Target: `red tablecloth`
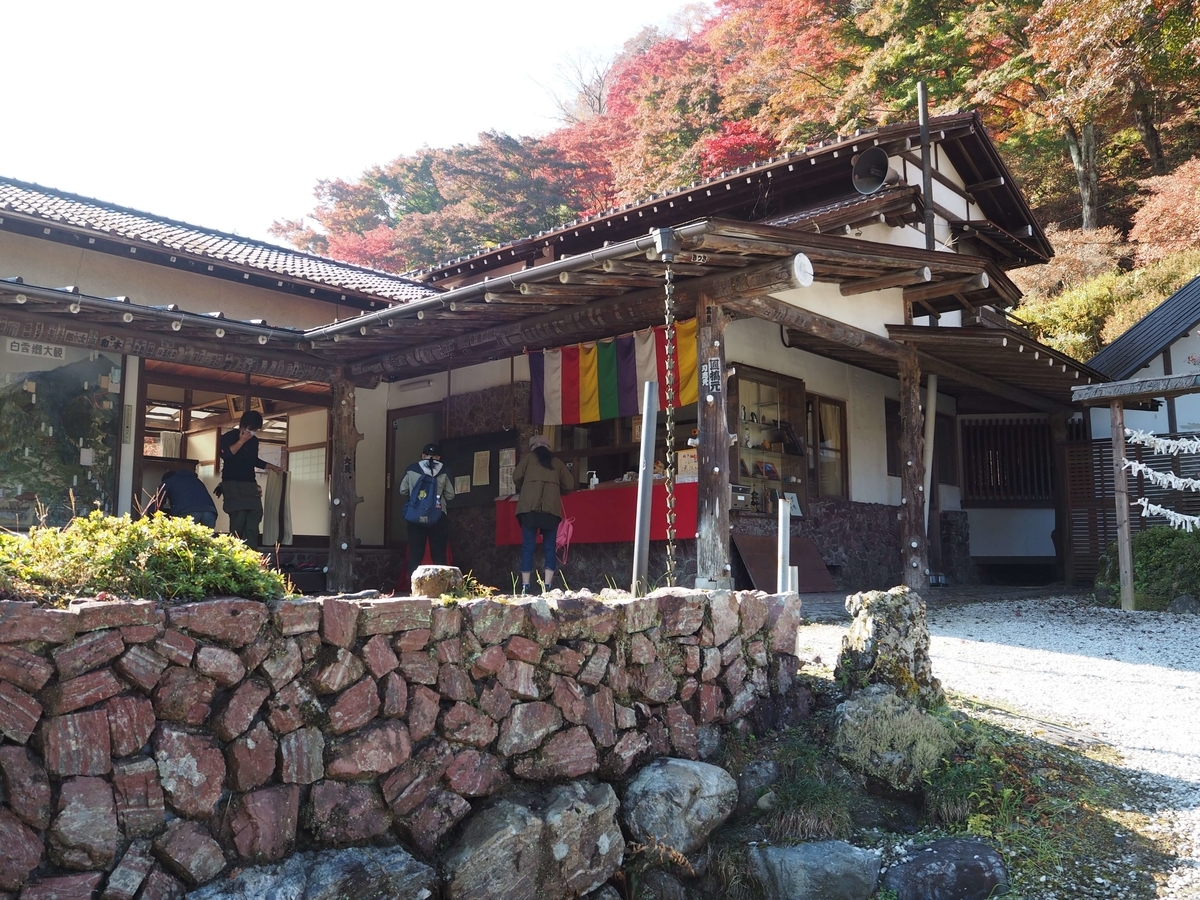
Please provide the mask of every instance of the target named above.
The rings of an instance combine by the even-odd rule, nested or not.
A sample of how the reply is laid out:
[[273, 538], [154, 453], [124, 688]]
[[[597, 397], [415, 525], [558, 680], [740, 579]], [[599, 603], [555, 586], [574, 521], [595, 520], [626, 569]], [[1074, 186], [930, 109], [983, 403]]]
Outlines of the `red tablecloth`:
[[[577, 490], [563, 497], [564, 521], [574, 518], [571, 543], [634, 542], [637, 492], [636, 482], [626, 485]], [[697, 482], [676, 484], [676, 538], [695, 538], [697, 528]], [[521, 544], [521, 528], [515, 516], [516, 500], [498, 499], [496, 503], [496, 545]], [[665, 485], [658, 483], [653, 488], [651, 523], [651, 540], [666, 540], [666, 504]]]

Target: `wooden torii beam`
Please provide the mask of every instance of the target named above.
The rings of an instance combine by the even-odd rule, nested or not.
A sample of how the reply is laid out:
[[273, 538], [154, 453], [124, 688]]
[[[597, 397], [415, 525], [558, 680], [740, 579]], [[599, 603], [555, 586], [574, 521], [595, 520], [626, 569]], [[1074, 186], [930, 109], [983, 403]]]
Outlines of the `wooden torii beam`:
[[1159, 377], [1137, 378], [1103, 384], [1083, 385], [1072, 389], [1073, 399], [1085, 405], [1109, 405], [1114, 478], [1114, 497], [1118, 530], [1118, 559], [1122, 610], [1131, 610], [1135, 608], [1129, 492], [1127, 474], [1124, 468], [1125, 446], [1124, 408], [1126, 403], [1151, 401], [1200, 392], [1200, 373]]

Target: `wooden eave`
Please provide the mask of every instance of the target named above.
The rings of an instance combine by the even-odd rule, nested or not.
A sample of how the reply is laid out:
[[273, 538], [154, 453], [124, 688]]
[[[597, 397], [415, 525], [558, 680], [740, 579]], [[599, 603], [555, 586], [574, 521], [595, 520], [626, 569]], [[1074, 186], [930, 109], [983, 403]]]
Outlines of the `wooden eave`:
[[170, 365], [172, 371], [238, 385], [259, 385], [270, 388], [316, 391], [334, 379], [338, 365], [307, 352], [302, 331], [182, 311], [174, 306], [142, 306], [122, 297], [102, 298], [81, 294], [71, 287], [48, 288], [0, 279], [0, 330], [6, 338], [141, 357], [147, 361], [147, 368]]
[[[649, 235], [453, 290], [438, 296], [306, 332], [315, 354], [344, 361], [349, 376], [358, 380], [401, 380], [571, 342], [594, 340], [659, 324], [663, 313], [662, 263], [652, 260], [654, 237]], [[995, 263], [983, 257], [902, 247], [722, 219], [708, 219], [671, 228], [682, 248], [673, 265], [678, 316], [690, 316], [702, 291], [710, 296], [761, 292], [780, 267], [801, 252], [811, 260], [815, 280], [842, 285], [929, 268], [931, 280], [920, 288], [935, 288], [987, 276], [987, 286], [967, 293], [951, 291], [922, 305], [939, 312], [977, 309], [981, 304], [1008, 308], [1020, 297], [1019, 291]], [[845, 296], [846, 304], [859, 302], [856, 296]]]

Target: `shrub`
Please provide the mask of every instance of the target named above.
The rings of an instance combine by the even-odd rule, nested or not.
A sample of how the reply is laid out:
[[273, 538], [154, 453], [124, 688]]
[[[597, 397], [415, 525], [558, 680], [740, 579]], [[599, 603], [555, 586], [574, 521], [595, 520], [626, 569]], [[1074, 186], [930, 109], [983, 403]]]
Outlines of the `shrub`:
[[[1187, 593], [1200, 596], [1200, 532], [1188, 532], [1164, 526], [1157, 526], [1134, 534], [1132, 540], [1134, 589], [1139, 609], [1162, 610], [1177, 596]], [[1119, 570], [1116, 544], [1110, 546], [1097, 579], [1097, 587], [1119, 594]]]
[[123, 596], [167, 600], [196, 600], [207, 596], [230, 595], [259, 600], [276, 599], [288, 592], [284, 576], [268, 568], [264, 557], [235, 537], [218, 533], [187, 518], [175, 518], [158, 514], [132, 521], [129, 516], [112, 517], [98, 511], [75, 519], [63, 528], [34, 527], [27, 537], [7, 534], [0, 538], [0, 588], [51, 605], [62, 605], [77, 596], [93, 596], [103, 592]]

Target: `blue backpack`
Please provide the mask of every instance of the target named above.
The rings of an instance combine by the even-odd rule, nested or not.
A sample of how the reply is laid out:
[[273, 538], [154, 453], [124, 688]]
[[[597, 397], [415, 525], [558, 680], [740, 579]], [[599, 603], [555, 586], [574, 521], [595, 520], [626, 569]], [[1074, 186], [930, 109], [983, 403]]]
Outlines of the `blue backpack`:
[[412, 523], [427, 526], [433, 525], [441, 519], [444, 512], [436, 477], [422, 472], [411, 492], [403, 512], [405, 520]]

